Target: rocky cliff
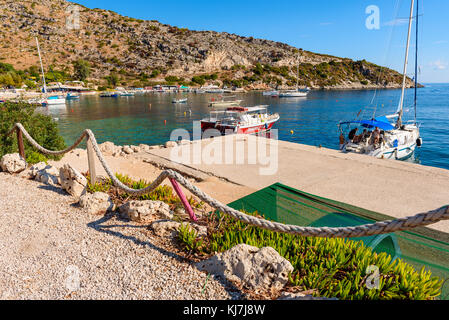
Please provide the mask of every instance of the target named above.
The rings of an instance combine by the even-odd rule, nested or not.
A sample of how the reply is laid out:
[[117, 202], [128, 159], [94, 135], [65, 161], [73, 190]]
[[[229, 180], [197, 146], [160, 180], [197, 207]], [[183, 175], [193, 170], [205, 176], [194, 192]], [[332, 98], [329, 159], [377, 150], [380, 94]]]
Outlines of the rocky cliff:
[[[92, 68], [90, 80], [98, 84], [104, 83], [106, 76], [113, 74], [121, 81], [137, 81], [141, 84], [168, 79], [172, 82], [190, 82], [194, 76], [209, 75], [204, 79], [237, 86], [244, 86], [250, 88], [263, 88], [269, 86], [291, 86], [296, 85], [298, 49], [283, 43], [210, 31], [194, 31], [183, 29], [153, 21], [144, 21], [122, 16], [109, 10], [91, 9], [62, 0], [47, 0], [21, 1], [0, 0], [0, 56], [1, 62], [12, 64], [16, 69], [22, 70], [38, 64], [35, 36], [38, 36], [46, 67], [52, 65], [54, 69], [63, 70], [69, 74], [73, 71], [73, 62], [80, 59], [88, 61]], [[395, 71], [380, 67], [365, 61], [358, 61], [302, 51], [299, 80], [301, 85], [316, 88], [341, 88], [398, 87], [401, 82], [401, 75]], [[413, 84], [409, 78], [408, 85]]]

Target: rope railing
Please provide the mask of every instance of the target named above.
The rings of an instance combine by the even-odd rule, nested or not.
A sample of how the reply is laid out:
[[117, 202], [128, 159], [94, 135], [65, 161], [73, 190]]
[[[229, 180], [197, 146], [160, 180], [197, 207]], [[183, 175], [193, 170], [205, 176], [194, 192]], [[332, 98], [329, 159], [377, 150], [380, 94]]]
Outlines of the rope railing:
[[[93, 152], [95, 153], [102, 166], [114, 185], [129, 194], [134, 195], [141, 195], [150, 193], [163, 183], [168, 177], [192, 220], [197, 221], [196, 217], [190, 205], [178, 184], [180, 184], [201, 200], [223, 213], [248, 224], [272, 231], [310, 237], [345, 238], [351, 238], [377, 235], [401, 231], [411, 230], [417, 227], [430, 225], [445, 220], [449, 220], [449, 205], [436, 210], [409, 217], [363, 225], [350, 227], [338, 227], [334, 228], [326, 227], [305, 227], [293, 225], [289, 225], [271, 221], [245, 214], [226, 205], [208, 195], [191, 183], [180, 174], [172, 170], [165, 170], [158, 176], [150, 186], [142, 189], [134, 189], [130, 188], [124, 184], [113, 174], [102, 153], [91, 130], [86, 129], [74, 144], [70, 147], [61, 151], [54, 151], [48, 150], [38, 144], [28, 133], [22, 125], [19, 123], [12, 128], [8, 135], [12, 134], [16, 129], [18, 139], [21, 139], [21, 132], [32, 146], [44, 154], [53, 155], [61, 155], [74, 150], [86, 137], [87, 143], [89, 166], [89, 173], [91, 176], [91, 182], [95, 180], [95, 168]], [[23, 146], [23, 141], [18, 144]]]

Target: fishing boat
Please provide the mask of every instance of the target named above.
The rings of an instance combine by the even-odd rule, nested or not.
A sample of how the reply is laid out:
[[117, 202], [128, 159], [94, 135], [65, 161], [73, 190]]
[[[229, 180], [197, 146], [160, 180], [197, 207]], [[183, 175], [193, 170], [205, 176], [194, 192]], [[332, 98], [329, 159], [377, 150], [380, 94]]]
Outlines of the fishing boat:
[[107, 92], [100, 94], [100, 97], [105, 98], [116, 98], [120, 95], [118, 93], [114, 92]]
[[209, 129], [217, 129], [223, 134], [231, 133], [242, 134], [256, 134], [269, 131], [280, 118], [279, 114], [269, 114], [267, 110], [268, 106], [262, 105], [261, 106], [247, 107], [232, 107], [222, 111], [211, 111], [209, 118], [201, 120], [201, 128], [203, 132]]
[[[407, 75], [407, 71], [410, 42], [415, 0], [411, 0], [411, 5], [405, 57], [402, 90], [399, 105], [395, 114], [379, 117], [374, 116], [368, 120], [359, 119], [339, 123], [340, 135], [340, 147], [343, 152], [349, 152], [363, 154], [374, 157], [400, 160], [404, 160], [411, 157], [415, 151], [417, 147], [421, 147], [423, 142], [420, 133], [420, 126], [417, 120], [417, 98], [418, 78], [417, 51], [415, 62], [415, 96], [414, 101], [415, 115], [414, 120], [404, 122], [404, 103]], [[417, 0], [416, 13], [416, 48], [418, 48], [418, 39], [419, 3]], [[347, 130], [351, 130], [346, 138]]]
[[296, 89], [294, 90], [287, 90], [279, 92], [278, 93], [277, 95], [271, 95], [273, 96], [277, 96], [280, 98], [288, 98], [307, 97], [310, 91], [307, 87], [304, 91], [299, 88], [299, 75], [300, 63], [300, 59], [301, 49], [298, 53], [298, 59], [297, 78]]
[[188, 99], [186, 98], [184, 99], [174, 99], [173, 98], [172, 103], [176, 104], [187, 103], [188, 101]]
[[235, 106], [240, 106], [243, 100], [228, 100], [236, 98], [235, 96], [223, 96], [221, 100], [215, 101], [217, 100], [212, 100], [209, 105], [209, 107], [216, 108], [225, 108]]

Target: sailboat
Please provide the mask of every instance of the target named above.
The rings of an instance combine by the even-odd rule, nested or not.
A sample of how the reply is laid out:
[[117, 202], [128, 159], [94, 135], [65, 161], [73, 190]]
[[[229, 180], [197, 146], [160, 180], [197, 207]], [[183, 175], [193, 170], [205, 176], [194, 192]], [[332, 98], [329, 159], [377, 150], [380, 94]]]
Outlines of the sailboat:
[[[298, 70], [297, 77], [296, 90], [292, 90], [282, 91], [277, 94], [279, 97], [280, 98], [299, 97], [307, 97], [309, 90], [301, 91], [299, 88], [299, 77], [300, 57], [300, 52], [302, 51], [299, 51], [298, 56]], [[274, 93], [273, 96], [275, 95]]]
[[[419, 123], [417, 121], [416, 111], [417, 107], [418, 70], [417, 66], [419, 9], [419, 0], [417, 0], [416, 13], [416, 35], [415, 84], [415, 98], [414, 102], [415, 112], [415, 119], [407, 122], [403, 121], [404, 111], [404, 102], [406, 86], [408, 61], [415, 0], [411, 0], [411, 5], [408, 30], [406, 51], [403, 75], [402, 91], [398, 108], [395, 114], [363, 120], [357, 120], [339, 123], [340, 134], [340, 149], [344, 152], [350, 152], [369, 155], [378, 158], [404, 160], [411, 157], [417, 148], [422, 146], [423, 141], [420, 135]], [[351, 125], [358, 125], [364, 131], [357, 135], [358, 128], [353, 128], [346, 139], [343, 127], [350, 128]]]
[[64, 105], [66, 104], [66, 100], [64, 96], [56, 95], [48, 95], [46, 84], [45, 75], [43, 66], [38, 38], [36, 36], [36, 41], [38, 52], [41, 67], [43, 82], [43, 92], [45, 96], [45, 97], [41, 102], [43, 106], [60, 105]]

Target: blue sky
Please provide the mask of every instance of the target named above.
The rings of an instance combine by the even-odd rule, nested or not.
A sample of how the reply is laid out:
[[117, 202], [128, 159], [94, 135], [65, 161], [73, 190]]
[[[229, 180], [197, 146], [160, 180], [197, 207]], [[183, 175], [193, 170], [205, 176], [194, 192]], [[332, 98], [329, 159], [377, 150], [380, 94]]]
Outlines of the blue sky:
[[[294, 46], [315, 52], [350, 58], [357, 60], [365, 59], [374, 63], [390, 67], [402, 72], [407, 28], [407, 19], [410, 11], [410, 0], [341, 0], [337, 1], [325, 0], [276, 0], [240, 1], [236, 0], [218, 1], [192, 0], [188, 1], [172, 0], [167, 1], [139, 0], [122, 1], [108, 0], [73, 0], [89, 8], [99, 8], [111, 10], [123, 15], [146, 20], [157, 20], [163, 23], [194, 30], [205, 30], [224, 31], [235, 34], [284, 42]], [[449, 0], [420, 0], [421, 14], [419, 66], [421, 70], [420, 82], [449, 82]], [[378, 6], [380, 15], [380, 30], [370, 30], [366, 29], [366, 8], [371, 5]], [[414, 47], [411, 47], [409, 73], [412, 77], [414, 62]]]

